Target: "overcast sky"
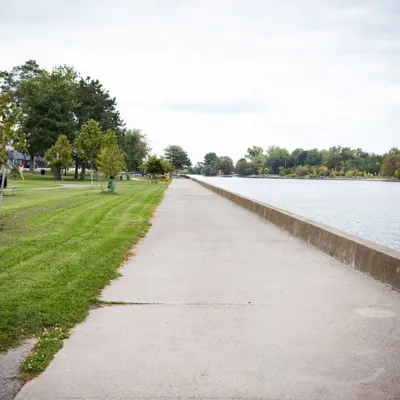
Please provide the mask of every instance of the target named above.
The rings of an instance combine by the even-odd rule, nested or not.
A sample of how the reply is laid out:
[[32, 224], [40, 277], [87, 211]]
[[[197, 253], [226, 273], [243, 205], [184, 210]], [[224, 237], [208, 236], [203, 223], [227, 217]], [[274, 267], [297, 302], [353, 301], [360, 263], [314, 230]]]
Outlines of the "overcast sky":
[[167, 144], [177, 144], [184, 147], [195, 162], [201, 160], [206, 152], [213, 151], [239, 159], [251, 145], [268, 146], [274, 144], [293, 149], [339, 145], [364, 148], [369, 151], [384, 152], [400, 143], [400, 0], [82, 0], [0, 0], [0, 69], [8, 69], [29, 59], [36, 59], [41, 66], [48, 68], [61, 64], [73, 65], [80, 73], [99, 79], [117, 100], [120, 111], [128, 127], [141, 129], [149, 138], [154, 151], [160, 154]]

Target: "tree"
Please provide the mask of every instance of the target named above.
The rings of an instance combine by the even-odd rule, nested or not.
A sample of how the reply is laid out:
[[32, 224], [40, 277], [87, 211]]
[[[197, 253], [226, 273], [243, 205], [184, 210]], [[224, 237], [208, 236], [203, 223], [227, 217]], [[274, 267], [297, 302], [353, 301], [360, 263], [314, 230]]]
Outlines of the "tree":
[[125, 131], [122, 138], [122, 149], [125, 153], [126, 167], [128, 172], [137, 170], [143, 162], [145, 158], [148, 154], [150, 150], [149, 145], [147, 141], [146, 135], [142, 134], [140, 130], [136, 129]]
[[249, 175], [253, 174], [253, 169], [251, 165], [246, 159], [242, 158], [243, 159], [239, 159], [236, 164], [236, 173], [239, 175]]
[[72, 151], [72, 147], [66, 135], [60, 135], [57, 140], [55, 144], [46, 152], [46, 159], [53, 169], [54, 171], [54, 179], [56, 180], [63, 179], [62, 170], [68, 168], [73, 164], [73, 160], [71, 155]]
[[303, 148], [297, 148], [291, 153], [291, 157], [293, 166], [304, 165], [306, 164], [306, 160], [308, 155], [308, 152], [307, 151], [302, 149]]
[[1, 94], [7, 93], [11, 95], [12, 99], [16, 106], [19, 106], [21, 102], [21, 96], [20, 85], [21, 81], [29, 79], [34, 77], [38, 77], [43, 71], [39, 66], [35, 60], [28, 60], [24, 64], [12, 68], [11, 71], [0, 71], [0, 86]]
[[262, 154], [258, 154], [257, 156], [253, 157], [251, 161], [251, 165], [253, 166], [255, 173], [260, 175], [263, 174], [265, 166], [266, 166], [266, 157]]
[[270, 170], [273, 174], [278, 174], [279, 172], [279, 168], [281, 167], [286, 168], [288, 163], [289, 157], [289, 152], [284, 148], [282, 148], [278, 146], [270, 146], [267, 150], [267, 163]]
[[202, 168], [203, 170], [204, 164], [202, 162], [198, 162], [195, 166], [191, 167], [189, 167], [189, 174], [193, 174], [200, 175], [202, 172]]
[[389, 150], [388, 155], [396, 155], [400, 154], [400, 149], [396, 147], [393, 147]]
[[218, 165], [218, 157], [216, 153], [214, 152], [209, 152], [211, 153], [207, 153], [204, 158], [204, 165], [210, 166], [214, 166]]
[[392, 155], [387, 155], [384, 159], [380, 172], [382, 176], [389, 177], [398, 177], [400, 173], [400, 154], [394, 154]]
[[234, 166], [233, 162], [231, 158], [227, 156], [221, 156], [223, 157], [219, 157], [218, 164], [220, 169], [224, 175], [228, 175], [232, 174], [234, 170]]
[[264, 154], [263, 148], [262, 147], [254, 146], [252, 148], [248, 148], [245, 157], [246, 159], [251, 160], [256, 157]]
[[7, 163], [7, 147], [10, 146], [17, 150], [22, 150], [25, 146], [25, 137], [17, 128], [20, 115], [18, 108], [12, 100], [11, 94], [6, 93], [1, 95], [0, 96], [0, 167], [2, 167], [2, 178], [0, 184], [0, 212], [1, 209], [6, 171], [5, 167]]
[[317, 149], [306, 150], [306, 157], [304, 161], [304, 165], [315, 166], [320, 165], [322, 162], [322, 156], [321, 152]]
[[22, 128], [27, 135], [28, 148], [31, 159], [31, 172], [34, 168], [34, 158], [38, 155], [43, 156], [45, 151], [51, 147], [55, 142], [60, 134], [65, 134], [72, 142], [77, 126], [75, 111], [77, 105], [76, 96], [76, 82], [77, 74], [72, 67], [63, 66], [54, 68], [51, 72], [43, 71], [39, 74], [20, 81], [18, 88], [20, 99], [20, 104], [23, 115]]
[[76, 93], [78, 104], [76, 109], [76, 113], [79, 128], [85, 124], [89, 120], [96, 120], [99, 124], [100, 128], [104, 131], [110, 129], [114, 130], [118, 137], [124, 124], [119, 112], [116, 108], [117, 107], [116, 98], [111, 97], [109, 93], [98, 80], [95, 80], [90, 77], [80, 78], [77, 88], [77, 95]]
[[173, 145], [169, 145], [164, 151], [165, 155], [165, 159], [173, 166], [175, 170], [180, 170], [191, 166], [191, 162], [186, 151], [185, 152], [181, 146]]
[[[94, 120], [88, 120], [82, 127], [78, 133], [76, 137], [74, 142], [74, 146], [77, 156], [81, 161], [89, 163], [91, 171], [91, 183], [93, 186], [93, 168], [97, 157], [101, 149], [103, 144], [102, 140], [104, 135], [99, 126], [98, 122]], [[84, 168], [82, 168], [82, 174], [81, 179], [84, 179]]]
[[215, 176], [217, 175], [219, 171], [216, 167], [207, 165], [203, 165], [201, 172], [204, 176]]
[[327, 162], [327, 167], [335, 170], [339, 170], [340, 164], [342, 160], [342, 147], [340, 146], [334, 146], [330, 148], [329, 149], [329, 154]]
[[123, 171], [125, 167], [124, 155], [122, 150], [119, 148], [118, 144], [117, 137], [114, 131], [108, 130], [102, 139], [102, 144], [100, 152], [96, 160], [97, 166], [98, 164], [98, 169], [111, 179], [117, 176], [119, 172]]
[[169, 162], [162, 158], [155, 155], [151, 155], [143, 166], [148, 174], [157, 176], [158, 175], [164, 175], [172, 171], [174, 167]]

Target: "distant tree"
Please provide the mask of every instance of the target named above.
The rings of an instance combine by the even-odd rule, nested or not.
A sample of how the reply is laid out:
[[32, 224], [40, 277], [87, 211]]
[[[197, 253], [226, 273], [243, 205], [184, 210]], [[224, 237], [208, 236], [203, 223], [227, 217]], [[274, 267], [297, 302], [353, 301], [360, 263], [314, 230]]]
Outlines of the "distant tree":
[[218, 167], [218, 162], [219, 160], [217, 154], [214, 152], [210, 152], [206, 154], [204, 158], [204, 165], [207, 166], [212, 167], [215, 169], [219, 168]]
[[219, 157], [218, 164], [220, 169], [224, 175], [229, 175], [233, 173], [235, 168], [233, 162], [231, 158], [227, 156], [221, 156], [223, 157]]
[[307, 151], [302, 149], [303, 148], [297, 148], [291, 153], [291, 157], [293, 166], [303, 165], [307, 164], [305, 163], [308, 153]]
[[400, 177], [400, 154], [394, 154], [392, 155], [388, 155], [384, 158], [380, 173], [381, 173], [382, 176], [387, 177], [396, 177], [396, 178]]
[[201, 175], [200, 174], [202, 173], [202, 169], [204, 166], [205, 165], [201, 162], [198, 162], [195, 166], [189, 167], [189, 174]]
[[180, 170], [191, 166], [191, 162], [186, 151], [184, 151], [182, 147], [177, 145], [169, 145], [164, 151], [165, 155], [165, 159], [177, 170]]
[[329, 156], [327, 161], [327, 165], [328, 167], [337, 171], [341, 165], [342, 157], [342, 147], [340, 146], [334, 146], [330, 148], [329, 149]]
[[[93, 170], [95, 163], [103, 144], [103, 136], [104, 134], [101, 130], [97, 121], [93, 120], [89, 120], [83, 125], [77, 134], [75, 139], [74, 144], [75, 151], [80, 160], [87, 163], [90, 167], [91, 175], [91, 182], [93, 186]], [[81, 179], [85, 179], [85, 170], [86, 169], [82, 168], [82, 172]]]
[[127, 171], [134, 171], [138, 169], [140, 165], [142, 165], [145, 158], [149, 154], [150, 148], [146, 137], [139, 129], [134, 129], [125, 131], [122, 138], [122, 149], [125, 154], [126, 165]]
[[253, 148], [248, 148], [246, 153], [245, 158], [249, 160], [253, 160], [256, 157], [264, 154], [264, 151], [262, 147], [256, 146], [251, 147]]
[[400, 149], [396, 147], [393, 147], [389, 150], [388, 155], [396, 155], [400, 154]]
[[144, 168], [146, 172], [152, 176], [163, 175], [172, 172], [172, 171], [174, 167], [169, 162], [162, 158], [155, 155], [151, 155], [148, 159], [144, 165]]
[[216, 167], [207, 165], [203, 165], [201, 173], [206, 176], [215, 176], [217, 175], [219, 171]]
[[278, 146], [270, 146], [267, 150], [267, 163], [268, 167], [273, 174], [277, 174], [279, 173], [279, 169], [280, 167], [285, 168], [288, 166], [288, 162], [290, 157], [289, 152], [284, 148], [282, 148]]
[[105, 175], [111, 179], [117, 176], [119, 172], [123, 171], [125, 167], [124, 155], [122, 150], [119, 148], [117, 138], [115, 132], [111, 130], [107, 130], [106, 134], [102, 138], [102, 144], [101, 149], [97, 157], [96, 161], [99, 171], [103, 172]]
[[258, 154], [257, 156], [253, 157], [251, 161], [251, 165], [253, 166], [255, 173], [260, 175], [263, 174], [264, 170], [264, 169], [266, 166], [266, 157], [262, 154]]
[[236, 164], [236, 173], [239, 175], [252, 175], [254, 170], [253, 171], [253, 167], [251, 165], [246, 159], [242, 158], [243, 159], [239, 159]]
[[53, 170], [55, 180], [63, 180], [63, 175], [62, 170], [68, 168], [73, 164], [73, 160], [71, 155], [72, 147], [66, 135], [60, 135], [57, 140], [55, 144], [46, 152], [45, 156], [48, 163], [49, 163]]
[[[306, 158], [304, 159], [304, 165], [314, 166], [320, 165], [323, 161], [323, 157], [321, 152], [317, 149], [306, 150]], [[303, 165], [303, 164], [299, 164], [302, 165]]]
[[64, 134], [72, 141], [77, 126], [75, 114], [75, 109], [77, 105], [76, 96], [76, 80], [77, 74], [72, 67], [63, 66], [54, 68], [51, 72], [43, 71], [39, 74], [20, 81], [18, 88], [20, 105], [23, 117], [22, 122], [22, 129], [27, 135], [28, 148], [31, 159], [31, 169], [33, 172], [35, 156], [43, 156], [45, 151], [53, 145], [56, 141], [58, 136]]

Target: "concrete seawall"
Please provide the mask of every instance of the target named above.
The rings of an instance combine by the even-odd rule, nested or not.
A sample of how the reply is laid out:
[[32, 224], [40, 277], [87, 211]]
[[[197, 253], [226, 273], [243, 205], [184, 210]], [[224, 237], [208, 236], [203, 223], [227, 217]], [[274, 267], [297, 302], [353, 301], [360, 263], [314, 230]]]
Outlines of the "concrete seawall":
[[322, 224], [270, 205], [253, 200], [233, 192], [222, 189], [195, 178], [191, 177], [192, 180], [241, 206], [248, 210], [257, 214], [268, 221], [289, 232], [293, 235], [313, 245], [324, 252], [341, 261], [400, 291], [400, 252], [391, 249]]

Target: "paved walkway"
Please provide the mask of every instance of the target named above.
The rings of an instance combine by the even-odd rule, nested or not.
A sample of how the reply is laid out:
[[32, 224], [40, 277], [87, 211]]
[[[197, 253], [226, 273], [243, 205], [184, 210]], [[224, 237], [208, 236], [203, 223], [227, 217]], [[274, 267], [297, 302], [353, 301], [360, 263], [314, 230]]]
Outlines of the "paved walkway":
[[18, 395], [17, 400], [98, 399], [235, 399], [389, 399], [400, 398], [400, 295], [295, 238], [197, 184], [186, 180], [174, 180], [154, 219], [152, 229], [135, 250], [135, 254], [122, 270], [123, 276], [104, 290], [103, 299], [112, 302], [126, 302], [131, 304], [107, 306], [92, 311], [86, 321], [75, 328], [71, 337], [42, 376], [26, 385]]

